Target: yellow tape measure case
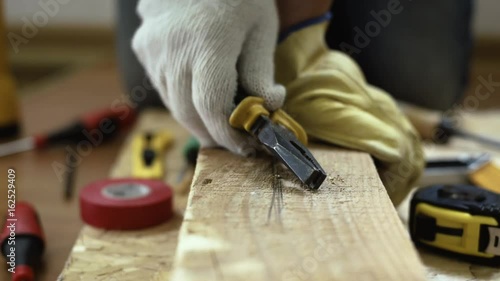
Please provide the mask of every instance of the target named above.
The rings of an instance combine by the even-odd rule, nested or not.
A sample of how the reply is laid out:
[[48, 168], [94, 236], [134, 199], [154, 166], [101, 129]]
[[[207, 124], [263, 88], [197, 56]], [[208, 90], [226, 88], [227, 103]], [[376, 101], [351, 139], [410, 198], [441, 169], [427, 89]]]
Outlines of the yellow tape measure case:
[[410, 221], [409, 228], [412, 239], [417, 246], [424, 247], [456, 258], [460, 258], [471, 262], [490, 265], [500, 265], [500, 195], [478, 187], [469, 185], [434, 185], [417, 191], [412, 198], [410, 208]]

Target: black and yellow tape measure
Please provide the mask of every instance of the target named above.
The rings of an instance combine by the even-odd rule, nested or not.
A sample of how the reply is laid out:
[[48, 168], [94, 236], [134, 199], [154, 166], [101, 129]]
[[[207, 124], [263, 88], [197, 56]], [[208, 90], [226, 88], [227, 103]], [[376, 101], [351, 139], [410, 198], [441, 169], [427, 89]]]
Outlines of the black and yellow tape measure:
[[413, 195], [410, 208], [410, 232], [412, 239], [417, 245], [472, 262], [490, 265], [500, 265], [500, 195], [478, 187], [469, 185], [435, 185], [419, 190]]

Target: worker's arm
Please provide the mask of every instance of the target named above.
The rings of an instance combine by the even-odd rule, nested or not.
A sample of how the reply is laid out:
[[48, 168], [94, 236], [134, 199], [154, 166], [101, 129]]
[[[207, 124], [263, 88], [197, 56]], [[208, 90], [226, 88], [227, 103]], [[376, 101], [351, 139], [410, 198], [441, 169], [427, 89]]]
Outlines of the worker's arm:
[[310, 137], [336, 145], [367, 152], [373, 156], [382, 180], [393, 202], [397, 204], [403, 200], [422, 172], [424, 165], [422, 149], [417, 133], [398, 108], [394, 100], [382, 90], [367, 83], [360, 68], [352, 58], [339, 51], [330, 50], [325, 41], [325, 32], [329, 25], [328, 16], [317, 16], [312, 20], [302, 21], [282, 31], [285, 35], [278, 46], [275, 54], [276, 70], [276, 81], [287, 87], [287, 97], [284, 109], [302, 125]]
[[283, 31], [298, 23], [303, 22], [309, 19], [318, 17], [326, 13], [330, 8], [333, 3], [333, 0], [310, 0], [306, 1], [302, 0], [277, 0], [277, 4], [279, 13], [280, 21], [280, 30]]

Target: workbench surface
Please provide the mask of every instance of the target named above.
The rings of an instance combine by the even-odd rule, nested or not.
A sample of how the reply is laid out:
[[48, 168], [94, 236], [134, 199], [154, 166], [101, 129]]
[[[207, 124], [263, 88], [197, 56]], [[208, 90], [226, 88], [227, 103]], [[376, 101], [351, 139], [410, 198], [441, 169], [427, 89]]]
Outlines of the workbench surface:
[[[2, 158], [0, 158], [0, 178], [6, 180], [8, 167], [16, 170], [16, 182], [17, 200], [25, 200], [31, 202], [36, 208], [39, 213], [46, 237], [46, 249], [43, 268], [38, 274], [38, 281], [51, 281], [56, 280], [63, 267], [74, 242], [82, 226], [79, 216], [78, 207], [78, 190], [89, 183], [108, 176], [110, 168], [115, 161], [123, 139], [123, 135], [92, 150], [90, 154], [82, 159], [76, 173], [74, 199], [70, 202], [65, 202], [63, 198], [63, 182], [59, 180], [53, 168], [53, 164], [57, 162], [64, 164], [66, 155], [64, 147], [51, 148], [44, 151], [33, 151]], [[83, 113], [93, 110], [108, 107], [117, 99], [122, 99], [119, 77], [114, 64], [110, 63], [104, 63], [86, 70], [76, 70], [47, 84], [37, 85], [26, 90], [21, 101], [21, 110], [23, 130], [24, 135], [43, 132], [61, 127]], [[0, 213], [2, 217], [6, 211], [6, 184], [1, 184]], [[0, 280], [11, 280], [5, 266], [0, 266]]]
[[[76, 196], [72, 202], [64, 202], [62, 186], [52, 167], [55, 160], [63, 163], [65, 155], [64, 148], [54, 148], [46, 151], [25, 153], [0, 159], [0, 172], [12, 167], [16, 169], [18, 198], [32, 202], [38, 209], [46, 234], [47, 245], [44, 266], [38, 277], [40, 281], [55, 280], [61, 271], [82, 226], [78, 214], [78, 206]], [[93, 109], [109, 107], [115, 99], [122, 99], [119, 80], [114, 64], [105, 64], [69, 76], [54, 84], [36, 90], [43, 93], [25, 97], [22, 102], [22, 111], [25, 135], [59, 127], [70, 120], [70, 118]], [[497, 269], [475, 266], [436, 256], [421, 250], [421, 257], [428, 270], [428, 278], [432, 280], [500, 280], [500, 274]], [[97, 147], [86, 157], [78, 168], [75, 187], [79, 189], [89, 183], [109, 176], [111, 166], [116, 160], [124, 138], [119, 138], [111, 142]], [[500, 135], [497, 129], [500, 125], [500, 111], [478, 113], [473, 111], [464, 114], [469, 117], [466, 125], [470, 130], [483, 133]], [[457, 141], [452, 144], [455, 148], [476, 149], [477, 145], [461, 141]], [[403, 204], [399, 209], [400, 216], [405, 220], [407, 213], [407, 205]], [[0, 274], [0, 280], [8, 280], [8, 273], [3, 270]], [[6, 196], [1, 196], [0, 206], [6, 206]], [[99, 256], [95, 255], [95, 260], [99, 261]], [[429, 150], [436, 151], [432, 146]], [[83, 281], [85, 276], [81, 276]]]

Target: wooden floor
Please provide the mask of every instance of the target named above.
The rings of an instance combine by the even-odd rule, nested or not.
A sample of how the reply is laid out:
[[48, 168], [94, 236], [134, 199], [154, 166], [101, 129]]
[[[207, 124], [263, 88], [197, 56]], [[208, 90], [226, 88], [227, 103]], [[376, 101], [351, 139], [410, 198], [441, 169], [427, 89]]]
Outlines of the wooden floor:
[[[71, 202], [64, 202], [63, 197], [63, 183], [58, 177], [53, 167], [54, 163], [65, 163], [66, 156], [65, 147], [59, 147], [37, 152], [33, 151], [7, 157], [0, 158], [0, 178], [5, 179], [8, 168], [15, 168], [16, 174], [17, 200], [25, 200], [34, 204], [40, 215], [46, 238], [46, 250], [44, 262], [38, 281], [52, 281], [56, 279], [62, 269], [73, 244], [82, 226], [78, 213], [78, 193], [79, 189], [89, 183], [99, 179], [108, 177], [111, 165], [114, 163], [124, 137], [122, 134], [117, 139], [94, 148], [87, 156], [83, 157], [76, 173], [75, 196]], [[25, 135], [48, 131], [60, 127], [81, 114], [100, 108], [109, 108], [113, 101], [121, 99], [120, 83], [115, 65], [111, 63], [104, 63], [95, 67], [69, 74], [52, 82], [32, 88], [25, 88], [29, 92], [24, 95], [21, 103], [22, 111], [23, 131]], [[0, 280], [10, 280], [6, 270], [2, 267], [0, 274]], [[1, 195], [0, 200], [0, 206], [6, 206], [6, 196]], [[2, 184], [1, 190], [4, 195], [6, 185]], [[1, 217], [5, 210], [1, 209]]]

